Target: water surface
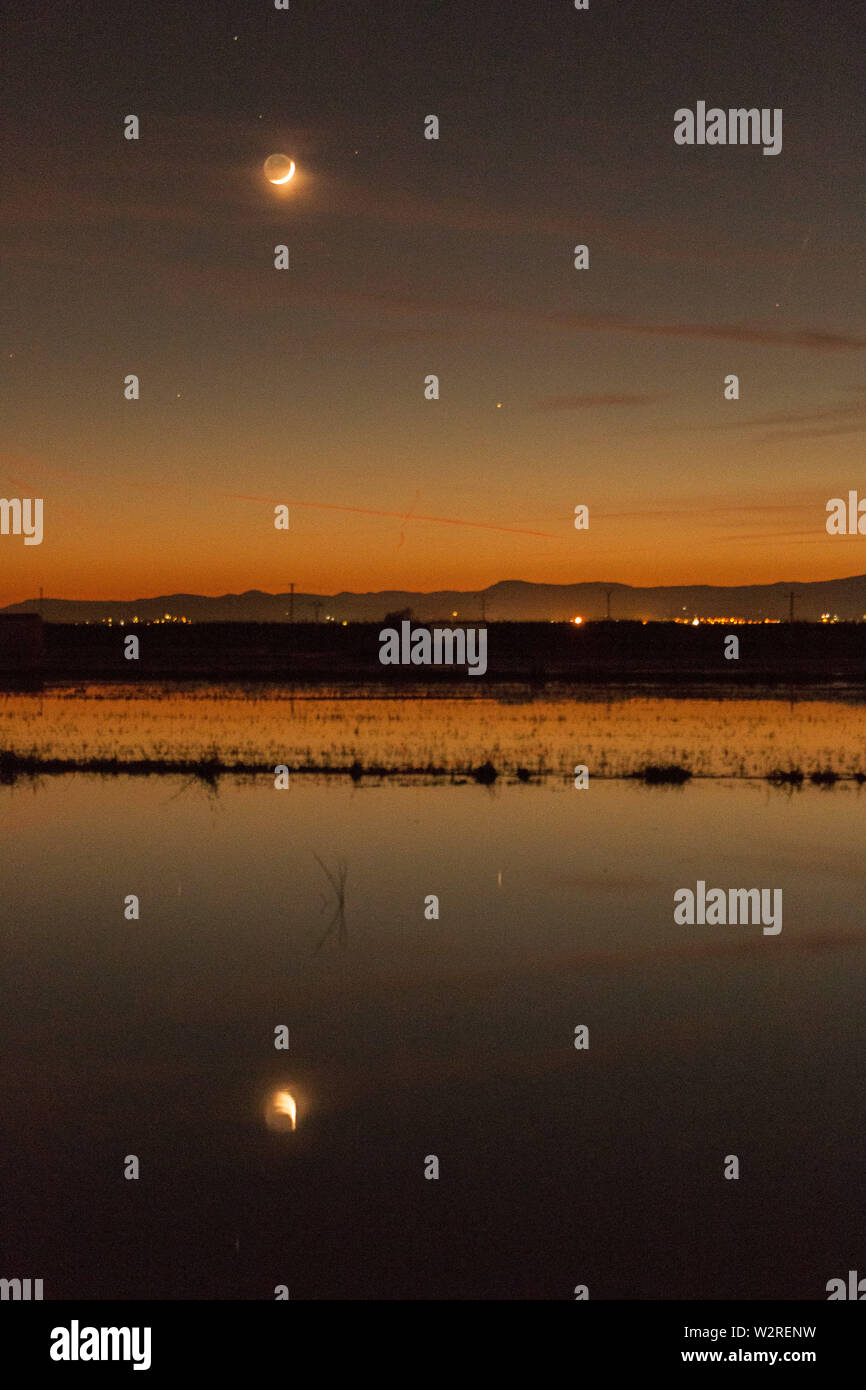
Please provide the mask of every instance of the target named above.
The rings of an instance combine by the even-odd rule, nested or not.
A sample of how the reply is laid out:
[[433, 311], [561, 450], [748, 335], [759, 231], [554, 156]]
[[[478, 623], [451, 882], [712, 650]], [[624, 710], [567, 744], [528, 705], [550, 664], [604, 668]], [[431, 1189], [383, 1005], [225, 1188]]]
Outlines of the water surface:
[[[4, 1051], [0, 1087], [7, 1141], [2, 1242], [8, 1271], [45, 1279], [46, 1298], [270, 1298], [281, 1283], [297, 1298], [567, 1298], [584, 1282], [593, 1298], [823, 1298], [826, 1281], [863, 1262], [862, 1071], [866, 869], [862, 852], [866, 794], [852, 785], [790, 794], [755, 782], [715, 780], [676, 789], [597, 781], [584, 793], [565, 784], [405, 786], [308, 777], [277, 793], [272, 779], [224, 780], [215, 792], [177, 779], [74, 776], [1, 788]], [[712, 885], [783, 888], [783, 933], [765, 938], [759, 926], [691, 927], [673, 923], [673, 891], [703, 878]], [[264, 1123], [267, 1097], [284, 1088], [298, 1097], [298, 1129], [277, 1133]], [[345, 914], [335, 922], [335, 895], [315, 856], [332, 870], [345, 863]], [[140, 896], [141, 921], [124, 920], [123, 899]], [[290, 1027], [291, 1051], [274, 1051], [276, 1025]], [[728, 1154], [740, 1157], [740, 1181], [722, 1178]], [[589, 1051], [574, 1050], [576, 1025], [590, 1027]], [[142, 1163], [137, 1183], [122, 1178], [128, 1154]], [[426, 1156], [439, 1157], [439, 1182], [424, 1180]], [[428, 894], [440, 897], [439, 920], [424, 919]]]

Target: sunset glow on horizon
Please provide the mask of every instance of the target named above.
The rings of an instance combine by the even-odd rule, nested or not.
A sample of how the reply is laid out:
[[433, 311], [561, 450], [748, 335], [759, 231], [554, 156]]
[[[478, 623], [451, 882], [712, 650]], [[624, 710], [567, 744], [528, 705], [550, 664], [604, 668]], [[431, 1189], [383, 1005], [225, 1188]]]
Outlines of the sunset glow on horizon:
[[126, 599], [176, 593], [216, 595], [249, 591], [286, 592], [292, 578], [300, 591], [322, 593], [452, 589], [476, 591], [510, 578], [539, 583], [615, 582], [642, 587], [688, 584], [738, 585], [840, 578], [866, 571], [866, 538], [828, 536], [822, 496], [779, 510], [709, 506], [617, 517], [590, 510], [590, 530], [575, 534], [565, 498], [561, 517], [535, 512], [517, 518], [499, 511], [496, 520], [476, 520], [440, 522], [385, 513], [386, 509], [293, 504], [289, 532], [275, 532], [271, 503], [230, 501], [218, 495], [190, 498], [189, 492], [164, 490], [157, 508], [150, 507], [130, 489], [125, 505], [88, 509], [80, 488], [45, 487], [46, 542], [37, 548], [6, 540], [0, 582], [0, 606], [46, 594], [55, 598]]

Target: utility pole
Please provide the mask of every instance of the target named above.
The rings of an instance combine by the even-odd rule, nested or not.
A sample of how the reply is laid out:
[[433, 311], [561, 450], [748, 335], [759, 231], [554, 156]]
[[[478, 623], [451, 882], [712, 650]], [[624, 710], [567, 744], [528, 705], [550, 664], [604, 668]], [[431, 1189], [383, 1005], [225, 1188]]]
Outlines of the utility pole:
[[294, 593], [295, 585], [293, 581], [290, 585], [290, 596], [289, 619], [290, 625], [294, 620]]
[[611, 618], [611, 596], [612, 590], [606, 590], [607, 612], [607, 620], [609, 621]]

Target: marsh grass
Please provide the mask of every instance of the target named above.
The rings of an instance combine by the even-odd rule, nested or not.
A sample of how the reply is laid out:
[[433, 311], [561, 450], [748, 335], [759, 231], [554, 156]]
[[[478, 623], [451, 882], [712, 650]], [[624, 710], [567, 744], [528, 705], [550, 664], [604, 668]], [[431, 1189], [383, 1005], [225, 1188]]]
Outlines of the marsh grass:
[[537, 778], [563, 776], [579, 761], [601, 776], [623, 777], [645, 767], [680, 765], [695, 777], [764, 777], [774, 769], [837, 770], [843, 779], [866, 771], [866, 690], [858, 700], [780, 698], [779, 693], [706, 693], [701, 698], [614, 688], [493, 688], [474, 695], [461, 687], [386, 693], [375, 688], [338, 691], [324, 684], [298, 691], [277, 684], [253, 689], [237, 683], [154, 683], [56, 686], [39, 693], [0, 693], [0, 749], [40, 759], [40, 771], [123, 771], [133, 775], [179, 770], [198, 777], [261, 770], [278, 762], [294, 770], [349, 775], [358, 784], [373, 776], [457, 776], [474, 780], [475, 770], [490, 763], [501, 781], [513, 781], [521, 767]]

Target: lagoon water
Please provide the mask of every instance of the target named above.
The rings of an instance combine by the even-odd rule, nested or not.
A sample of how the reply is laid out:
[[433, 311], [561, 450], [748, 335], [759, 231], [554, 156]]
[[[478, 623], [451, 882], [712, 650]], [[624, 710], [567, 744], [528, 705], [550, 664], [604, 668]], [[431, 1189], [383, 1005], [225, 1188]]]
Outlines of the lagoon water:
[[[862, 1200], [866, 861], [862, 854], [866, 793], [852, 784], [792, 791], [732, 778], [655, 789], [628, 782], [454, 785], [299, 776], [281, 793], [270, 778], [221, 779], [216, 789], [178, 778], [72, 775], [0, 787], [3, 1053], [0, 1092], [7, 1138], [2, 1227], [5, 1274], [44, 1278], [46, 1298], [271, 1299], [280, 1283], [296, 1298], [568, 1299], [585, 1283], [592, 1298], [824, 1298], [826, 1281], [862, 1266], [866, 1228]], [[756, 926], [676, 926], [672, 894], [700, 879], [713, 886], [782, 888], [785, 927], [773, 938]], [[286, 1090], [298, 1101], [297, 1129], [268, 1127], [268, 1099]], [[322, 866], [336, 876], [345, 867], [344, 914]], [[140, 896], [140, 921], [124, 919], [124, 897]], [[290, 1028], [290, 1051], [274, 1050], [274, 1028]], [[726, 1156], [739, 1156], [740, 1180], [724, 1180]], [[439, 895], [439, 920], [424, 919], [426, 895]], [[439, 1181], [424, 1179], [427, 1156], [439, 1157]], [[572, 1045], [579, 1024], [589, 1026], [589, 1050]], [[124, 1161], [139, 1157], [139, 1180], [124, 1180]]]

